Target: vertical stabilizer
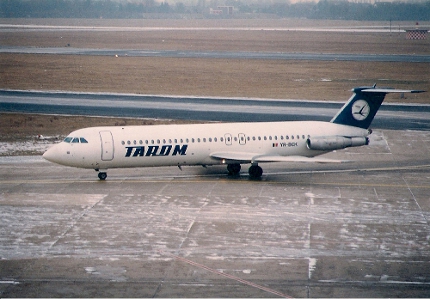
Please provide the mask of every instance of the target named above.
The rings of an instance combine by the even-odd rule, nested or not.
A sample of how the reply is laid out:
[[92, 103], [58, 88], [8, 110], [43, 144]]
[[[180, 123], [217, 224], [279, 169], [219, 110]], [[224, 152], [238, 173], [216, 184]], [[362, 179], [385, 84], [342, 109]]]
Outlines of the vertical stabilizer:
[[376, 84], [371, 87], [357, 87], [352, 90], [354, 94], [352, 96], [349, 100], [333, 118], [331, 121], [333, 123], [347, 125], [365, 129], [369, 128], [387, 93], [418, 93], [424, 91], [416, 90], [402, 90], [386, 88], [376, 88]]

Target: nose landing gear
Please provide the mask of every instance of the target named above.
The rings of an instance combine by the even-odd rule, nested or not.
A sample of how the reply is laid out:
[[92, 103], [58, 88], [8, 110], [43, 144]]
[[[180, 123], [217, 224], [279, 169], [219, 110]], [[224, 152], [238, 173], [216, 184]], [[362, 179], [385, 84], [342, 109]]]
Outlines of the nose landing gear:
[[106, 180], [107, 176], [107, 173], [106, 172], [99, 169], [96, 169], [94, 170], [98, 172], [98, 178], [103, 181]]

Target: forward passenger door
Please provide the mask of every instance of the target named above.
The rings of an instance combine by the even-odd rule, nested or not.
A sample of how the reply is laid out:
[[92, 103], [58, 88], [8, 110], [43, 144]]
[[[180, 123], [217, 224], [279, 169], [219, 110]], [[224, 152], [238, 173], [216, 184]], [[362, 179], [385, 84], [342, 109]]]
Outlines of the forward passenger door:
[[112, 133], [109, 131], [100, 131], [101, 147], [101, 160], [104, 161], [109, 161], [113, 160], [114, 156], [114, 142]]

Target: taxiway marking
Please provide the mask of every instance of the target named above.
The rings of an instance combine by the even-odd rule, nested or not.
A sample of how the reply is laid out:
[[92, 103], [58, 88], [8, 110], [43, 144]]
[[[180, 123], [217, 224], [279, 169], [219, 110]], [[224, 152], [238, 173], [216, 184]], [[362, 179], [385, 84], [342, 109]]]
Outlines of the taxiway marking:
[[196, 262], [194, 262], [188, 259], [169, 253], [164, 252], [160, 250], [159, 253], [163, 255], [167, 255], [175, 259], [200, 268], [221, 276], [223, 276], [229, 279], [234, 280], [243, 284], [248, 285], [253, 287], [270, 293], [284, 298], [294, 298], [292, 297], [272, 289], [256, 284], [233, 275], [228, 274], [217, 270]]

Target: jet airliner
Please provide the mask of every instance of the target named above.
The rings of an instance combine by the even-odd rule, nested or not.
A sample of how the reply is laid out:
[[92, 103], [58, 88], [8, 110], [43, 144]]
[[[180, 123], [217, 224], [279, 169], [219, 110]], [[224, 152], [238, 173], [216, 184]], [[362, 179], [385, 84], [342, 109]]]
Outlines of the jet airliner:
[[368, 145], [371, 132], [369, 127], [387, 93], [418, 93], [424, 91], [416, 90], [403, 90], [387, 88], [378, 88], [374, 85], [370, 87], [359, 87], [352, 89], [353, 95], [329, 122], [313, 121], [261, 122], [245, 123], [230, 123], [140, 126], [113, 126], [84, 128], [70, 133], [63, 141], [47, 150], [43, 155], [46, 160], [63, 165], [97, 170], [100, 181], [107, 179], [107, 169], [116, 168], [178, 166], [198, 165], [203, 166], [225, 164], [230, 175], [240, 173], [241, 164], [251, 164], [248, 171], [251, 178], [260, 178], [264, 170], [258, 164], [268, 162], [293, 162], [334, 163], [342, 161], [323, 158], [318, 156], [331, 151], [352, 147]]

